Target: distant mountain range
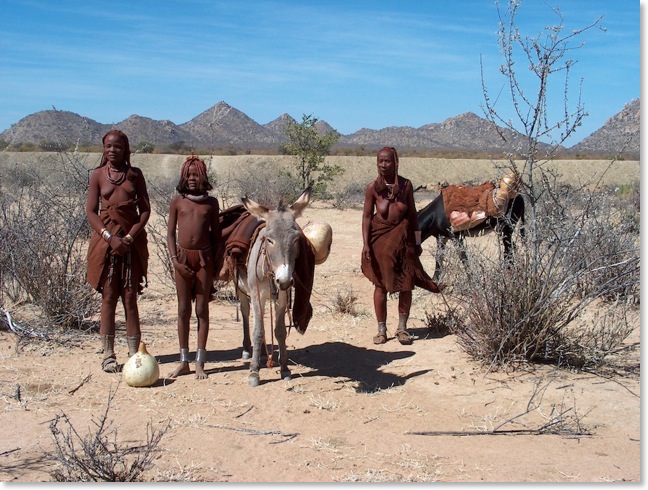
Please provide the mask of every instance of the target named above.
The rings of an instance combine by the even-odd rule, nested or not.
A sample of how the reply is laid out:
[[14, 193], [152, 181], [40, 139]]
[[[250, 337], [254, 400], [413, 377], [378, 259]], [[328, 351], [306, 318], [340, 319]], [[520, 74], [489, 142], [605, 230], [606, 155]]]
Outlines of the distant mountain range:
[[[76, 144], [83, 146], [99, 145], [102, 137], [109, 129], [118, 128], [128, 134], [132, 148], [146, 141], [158, 150], [187, 148], [221, 150], [229, 150], [235, 152], [276, 151], [287, 139], [283, 131], [289, 121], [295, 121], [290, 115], [284, 114], [264, 125], [258, 123], [239, 110], [222, 101], [180, 126], [168, 120], [159, 121], [134, 114], [118, 124], [103, 124], [72, 112], [57, 110], [40, 111], [22, 119], [0, 134], [0, 138], [10, 150], [29, 144], [42, 149], [68, 148]], [[360, 149], [371, 150], [385, 145], [394, 146], [403, 151], [454, 152], [486, 154], [510, 151], [511, 145], [503, 143], [494, 124], [470, 111], [440, 122], [427, 124], [418, 128], [397, 126], [375, 130], [363, 128], [349, 135], [341, 135], [335, 149]], [[640, 99], [634, 99], [596, 131], [576, 145], [563, 149], [563, 153], [572, 154], [606, 156], [620, 154], [627, 159], [640, 159]], [[510, 142], [522, 142], [523, 134], [504, 130]], [[327, 122], [319, 120], [316, 124], [319, 133], [335, 130]]]

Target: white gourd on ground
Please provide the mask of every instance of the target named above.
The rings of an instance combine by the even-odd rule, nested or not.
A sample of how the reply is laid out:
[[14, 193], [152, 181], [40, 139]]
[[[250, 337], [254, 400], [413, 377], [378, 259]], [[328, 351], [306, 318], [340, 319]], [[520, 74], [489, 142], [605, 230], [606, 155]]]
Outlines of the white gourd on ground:
[[159, 365], [155, 357], [148, 353], [144, 342], [140, 342], [138, 351], [132, 356], [128, 360], [124, 365], [122, 369], [122, 375], [123, 379], [129, 386], [140, 387], [147, 387], [156, 383], [159, 378]]

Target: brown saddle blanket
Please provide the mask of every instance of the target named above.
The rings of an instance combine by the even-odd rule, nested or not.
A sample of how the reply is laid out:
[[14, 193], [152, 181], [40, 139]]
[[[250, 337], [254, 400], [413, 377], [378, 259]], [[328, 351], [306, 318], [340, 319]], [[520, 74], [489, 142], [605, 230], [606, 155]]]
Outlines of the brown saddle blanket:
[[489, 217], [495, 217], [501, 214], [500, 210], [496, 207], [493, 197], [496, 185], [491, 182], [486, 182], [476, 186], [451, 185], [441, 190], [445, 212], [454, 232], [469, 229], [483, 222]]
[[217, 280], [226, 281], [233, 279], [235, 269], [237, 265], [245, 265], [246, 259], [249, 251], [252, 238], [260, 225], [265, 223], [254, 216], [241, 204], [233, 206], [223, 211], [219, 214], [219, 220], [221, 224], [221, 245], [218, 253], [223, 256], [222, 266], [217, 276]]

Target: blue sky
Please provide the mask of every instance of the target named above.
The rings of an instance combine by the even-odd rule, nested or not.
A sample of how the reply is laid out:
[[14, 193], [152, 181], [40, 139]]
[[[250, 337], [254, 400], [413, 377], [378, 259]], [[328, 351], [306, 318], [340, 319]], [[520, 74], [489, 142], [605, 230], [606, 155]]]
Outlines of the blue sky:
[[[498, 18], [494, 0], [441, 1], [433, 0], [230, 1], [220, 0], [155, 1], [3, 0], [0, 37], [0, 132], [32, 113], [53, 108], [74, 112], [105, 124], [118, 123], [133, 114], [183, 124], [222, 100], [263, 125], [286, 113], [298, 120], [306, 113], [326, 122], [345, 135], [363, 128], [378, 129], [391, 126], [421, 126], [471, 111], [483, 117], [480, 57], [483, 61], [486, 84], [493, 99], [501, 92], [505, 102], [505, 80], [497, 73], [501, 63], [496, 34]], [[572, 70], [569, 107], [576, 107], [579, 83], [582, 78], [581, 100], [589, 116], [566, 145], [571, 146], [595, 131], [640, 93], [640, 2], [627, 0], [524, 0], [517, 17], [521, 33], [534, 36], [559, 19], [547, 6], [560, 7], [566, 32], [592, 24], [601, 16], [606, 33], [594, 28], [576, 39], [569, 57], [578, 61]], [[557, 79], [549, 111], [563, 111], [562, 78]], [[510, 108], [498, 102], [504, 116]]]

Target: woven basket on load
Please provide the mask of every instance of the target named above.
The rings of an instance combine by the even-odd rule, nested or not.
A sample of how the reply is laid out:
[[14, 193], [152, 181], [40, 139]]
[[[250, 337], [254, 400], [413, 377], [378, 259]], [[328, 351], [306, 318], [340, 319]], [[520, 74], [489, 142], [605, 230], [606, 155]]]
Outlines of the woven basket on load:
[[309, 221], [302, 229], [302, 231], [311, 244], [315, 255], [315, 264], [319, 265], [325, 262], [329, 256], [332, 243], [332, 228], [328, 223], [316, 221]]

